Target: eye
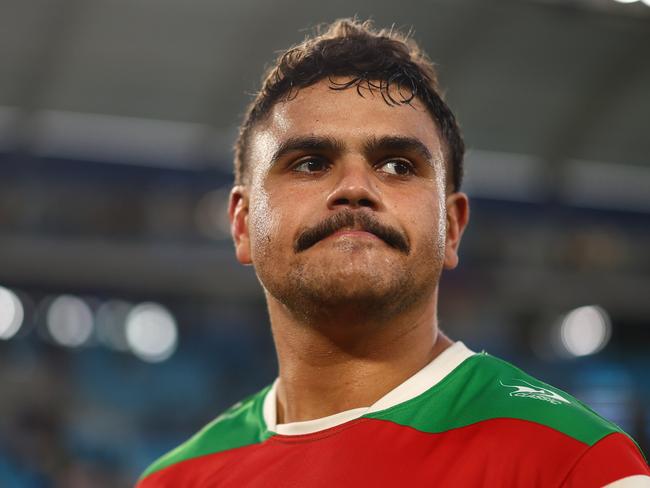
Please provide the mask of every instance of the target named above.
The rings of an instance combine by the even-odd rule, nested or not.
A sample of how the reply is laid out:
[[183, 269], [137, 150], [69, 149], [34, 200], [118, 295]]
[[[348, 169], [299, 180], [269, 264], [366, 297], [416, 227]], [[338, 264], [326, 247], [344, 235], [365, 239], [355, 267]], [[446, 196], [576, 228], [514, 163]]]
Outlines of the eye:
[[311, 173], [320, 172], [325, 170], [327, 166], [326, 162], [320, 159], [314, 158], [306, 159], [301, 161], [292, 168], [293, 171], [304, 173]]
[[379, 165], [380, 171], [390, 174], [400, 176], [406, 176], [414, 174], [414, 169], [412, 163], [406, 160], [398, 159], [392, 159], [385, 161]]

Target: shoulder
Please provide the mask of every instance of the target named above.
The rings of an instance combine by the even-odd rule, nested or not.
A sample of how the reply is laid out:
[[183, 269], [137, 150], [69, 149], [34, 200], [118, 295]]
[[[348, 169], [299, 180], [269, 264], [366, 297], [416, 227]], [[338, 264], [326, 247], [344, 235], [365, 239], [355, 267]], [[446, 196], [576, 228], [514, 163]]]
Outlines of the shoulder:
[[533, 472], [565, 479], [565, 486], [601, 486], [628, 476], [650, 474], [645, 459], [635, 442], [615, 424], [603, 418], [577, 399], [565, 392], [535, 378], [509, 363], [482, 352], [467, 358], [442, 380], [418, 396], [386, 410], [372, 414], [372, 417], [407, 426], [422, 432], [442, 435], [438, 439], [457, 439], [464, 453], [473, 452], [496, 465], [505, 458], [514, 469]]
[[621, 431], [616, 425], [604, 419], [574, 397], [529, 375], [507, 362], [485, 353], [479, 353], [466, 359], [441, 381], [417, 397], [384, 411], [373, 414], [374, 418], [381, 418], [412, 427], [425, 432], [438, 433], [494, 420], [506, 421], [511, 420], [524, 430], [526, 422], [552, 429], [590, 446], [609, 434]]
[[234, 405], [220, 415], [185, 442], [161, 457], [149, 466], [140, 477], [140, 482], [154, 474], [185, 461], [261, 442], [270, 435], [267, 430], [263, 420], [262, 411], [263, 400], [270, 386], [257, 393], [248, 397]]
[[[463, 375], [472, 398], [471, 402], [480, 405], [481, 413], [477, 420], [493, 418], [511, 418], [536, 423], [560, 432], [587, 445], [591, 446], [609, 434], [622, 432], [618, 426], [602, 417], [575, 397], [526, 373], [514, 365], [485, 353], [475, 355], [469, 363]], [[465, 414], [471, 419], [473, 409], [469, 403], [465, 407]]]

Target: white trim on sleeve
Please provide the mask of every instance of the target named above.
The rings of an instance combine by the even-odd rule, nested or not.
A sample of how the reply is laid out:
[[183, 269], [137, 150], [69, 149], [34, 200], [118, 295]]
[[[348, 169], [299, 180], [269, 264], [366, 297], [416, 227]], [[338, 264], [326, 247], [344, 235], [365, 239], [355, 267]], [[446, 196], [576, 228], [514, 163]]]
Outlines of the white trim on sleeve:
[[644, 475], [634, 475], [628, 477], [622, 478], [606, 485], [602, 488], [650, 488], [650, 476]]

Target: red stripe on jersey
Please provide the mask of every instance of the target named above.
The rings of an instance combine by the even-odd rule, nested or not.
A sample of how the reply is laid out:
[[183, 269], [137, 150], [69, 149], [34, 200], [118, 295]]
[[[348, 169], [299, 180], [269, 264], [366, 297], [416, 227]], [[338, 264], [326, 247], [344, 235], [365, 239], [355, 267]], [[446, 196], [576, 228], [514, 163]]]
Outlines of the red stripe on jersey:
[[588, 487], [598, 480], [610, 480], [643, 472], [640, 455], [625, 436], [618, 434], [609, 435], [602, 447], [592, 448], [558, 431], [537, 423], [514, 419], [492, 419], [442, 433], [427, 433], [384, 420], [362, 418], [313, 434], [290, 436], [275, 435], [262, 443], [186, 460], [153, 473], [139, 483], [138, 488], [220, 487], [225, 488], [315, 487], [474, 486], [558, 486], [567, 478], [575, 486]]

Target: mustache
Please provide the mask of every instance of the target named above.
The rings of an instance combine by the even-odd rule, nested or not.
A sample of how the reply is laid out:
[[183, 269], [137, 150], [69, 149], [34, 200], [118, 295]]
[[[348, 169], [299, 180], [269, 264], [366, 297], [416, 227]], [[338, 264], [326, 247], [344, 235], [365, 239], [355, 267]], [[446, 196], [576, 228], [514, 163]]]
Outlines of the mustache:
[[294, 245], [294, 251], [297, 253], [304, 251], [323, 239], [342, 229], [347, 228], [359, 229], [374, 234], [390, 246], [408, 255], [410, 252], [410, 244], [406, 236], [392, 227], [382, 224], [367, 212], [363, 212], [348, 210], [343, 210], [325, 219], [312, 227], [306, 229], [300, 233]]

